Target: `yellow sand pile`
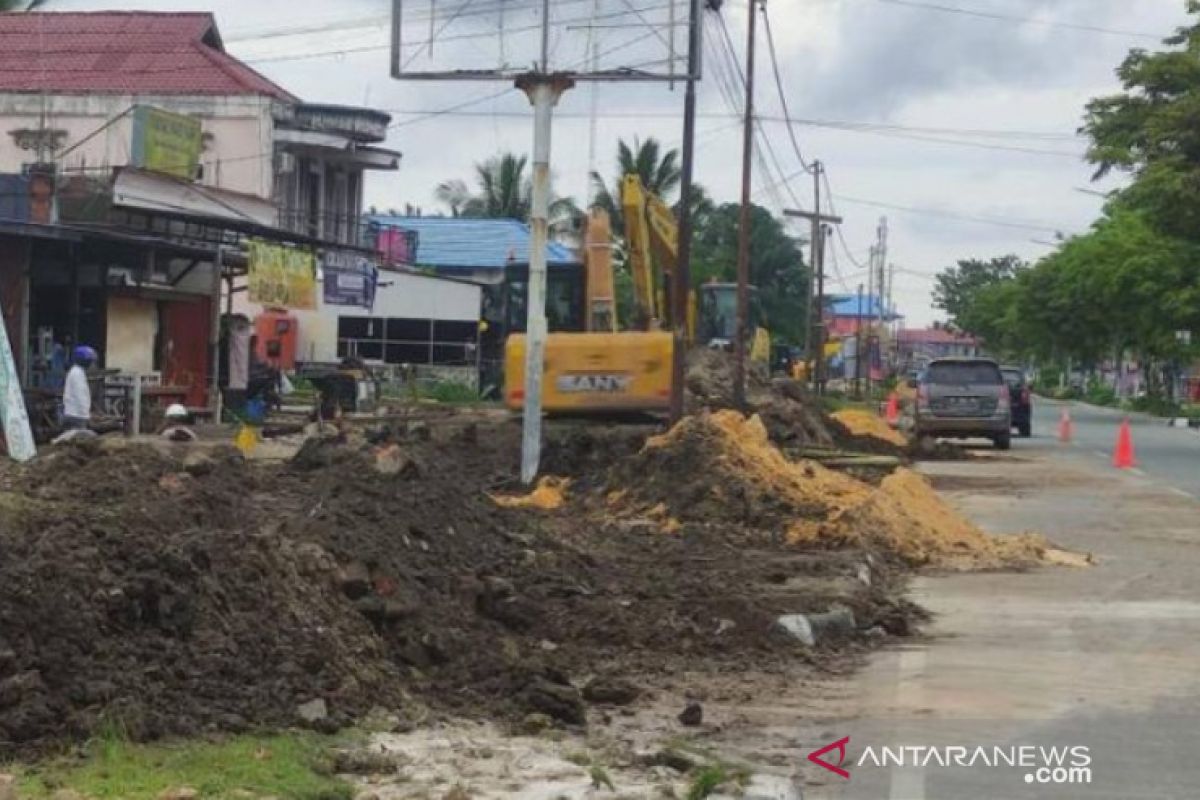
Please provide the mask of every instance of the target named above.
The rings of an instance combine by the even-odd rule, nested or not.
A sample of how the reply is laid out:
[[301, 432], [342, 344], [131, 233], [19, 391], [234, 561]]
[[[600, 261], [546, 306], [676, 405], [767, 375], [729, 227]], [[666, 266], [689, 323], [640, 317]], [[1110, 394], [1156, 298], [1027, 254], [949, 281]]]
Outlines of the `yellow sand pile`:
[[[703, 428], [715, 446], [708, 455], [710, 465], [695, 464], [695, 470], [708, 470], [714, 492], [739, 491], [749, 484], [759, 494], [771, 496], [780, 502], [796, 507], [844, 508], [861, 503], [871, 492], [866, 484], [814, 462], [792, 462], [770, 442], [767, 430], [757, 415], [747, 418], [732, 409], [688, 417], [664, 434], [647, 439], [645, 450], [673, 448]], [[684, 480], [706, 479], [705, 475], [684, 476]], [[735, 479], [733, 483], [724, 483], [718, 477], [722, 475]]]
[[862, 409], [843, 409], [830, 415], [852, 434], [859, 436], [869, 436], [899, 447], [906, 447], [908, 442], [905, 436], [888, 425], [886, 421], [876, 414]]
[[[991, 537], [945, 504], [924, 477], [908, 469], [897, 470], [877, 488], [811, 461], [789, 461], [770, 441], [758, 417], [745, 418], [731, 410], [689, 417], [663, 435], [649, 439], [631, 476], [637, 480], [619, 500], [638, 500], [649, 505], [662, 501], [683, 521], [737, 521], [749, 528], [780, 526], [790, 543], [817, 547], [874, 546], [887, 550], [911, 564], [963, 569], [996, 567], [1039, 562], [1047, 546], [1040, 536]], [[664, 481], [657, 473], [662, 467], [674, 470]]]
[[902, 467], [886, 478], [864, 504], [835, 515], [828, 525], [815, 528], [810, 524], [798, 524], [789, 529], [789, 540], [796, 543], [808, 542], [822, 543], [813, 537], [815, 532], [825, 540], [854, 545], [879, 544], [912, 565], [927, 565], [953, 569], [981, 569], [1037, 563], [1042, 560], [1048, 545], [1042, 537], [1034, 534], [1000, 537], [991, 537], [946, 504], [922, 475]]
[[547, 476], [540, 479], [532, 492], [524, 495], [489, 495], [493, 502], [502, 507], [511, 508], [534, 508], [544, 510], [555, 510], [560, 508], [566, 503], [566, 493], [570, 483], [570, 479]]

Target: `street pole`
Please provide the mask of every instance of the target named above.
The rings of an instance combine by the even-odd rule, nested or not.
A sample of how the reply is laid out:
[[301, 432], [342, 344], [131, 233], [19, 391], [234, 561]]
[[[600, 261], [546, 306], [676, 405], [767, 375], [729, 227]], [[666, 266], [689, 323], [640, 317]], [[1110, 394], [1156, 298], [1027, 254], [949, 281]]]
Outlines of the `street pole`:
[[540, 70], [516, 79], [516, 87], [525, 92], [534, 108], [533, 166], [530, 225], [531, 233], [529, 261], [526, 338], [521, 479], [524, 484], [532, 483], [539, 469], [541, 445], [542, 385], [547, 331], [545, 308], [547, 274], [546, 259], [550, 187], [550, 165], [552, 112], [561, 94], [574, 84], [570, 78], [548, 74], [549, 43], [549, 0], [543, 0]]
[[748, 323], [748, 299], [751, 211], [751, 165], [753, 150], [754, 57], [757, 13], [760, 0], [750, 0], [748, 21], [744, 127], [743, 136], [742, 182], [737, 269], [737, 305], [735, 337], [734, 402], [738, 408], [744, 410], [746, 406], [745, 380], [746, 372], [746, 339]]
[[671, 302], [673, 329], [673, 346], [670, 418], [672, 423], [678, 422], [684, 414], [684, 391], [686, 364], [686, 353], [689, 342], [688, 321], [688, 304], [691, 282], [692, 206], [691, 199], [693, 182], [696, 99], [695, 84], [700, 72], [700, 55], [702, 51], [701, 0], [691, 0], [688, 46], [687, 75], [685, 88], [680, 197], [678, 256], [671, 287]]
[[824, 268], [826, 253], [826, 247], [832, 228], [827, 224], [822, 224], [819, 228], [820, 245], [817, 251], [818, 259], [816, 271], [817, 285], [817, 304], [816, 343], [815, 348], [816, 360], [814, 364], [814, 387], [818, 395], [824, 394], [826, 375], [825, 353], [826, 335], [826, 328], [823, 315], [824, 303]]
[[[817, 265], [819, 259], [821, 231], [821, 221], [820, 216], [821, 208], [820, 189], [822, 165], [819, 160], [814, 162], [812, 167], [814, 198], [813, 208], [814, 212], [811, 222], [810, 247], [810, 269], [813, 276], [820, 275], [820, 269]], [[805, 356], [808, 363], [813, 365], [812, 374], [807, 376], [815, 385], [819, 344], [814, 344], [814, 323], [820, 316], [822, 306], [818, 303], [814, 304], [814, 282], [810, 276], [808, 297], [807, 320], [805, 335]]]
[[859, 282], [857, 289], [856, 326], [855, 339], [856, 343], [855, 372], [855, 395], [857, 399], [862, 399], [862, 338], [863, 284]]

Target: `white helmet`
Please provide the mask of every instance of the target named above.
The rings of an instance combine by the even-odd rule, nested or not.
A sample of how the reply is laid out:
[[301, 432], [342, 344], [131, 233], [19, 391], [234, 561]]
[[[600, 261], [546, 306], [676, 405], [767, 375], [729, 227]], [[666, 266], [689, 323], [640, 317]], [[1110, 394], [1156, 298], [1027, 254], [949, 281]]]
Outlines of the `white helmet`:
[[172, 404], [166, 409], [165, 416], [166, 419], [184, 420], [189, 417], [189, 413], [186, 407], [180, 404]]

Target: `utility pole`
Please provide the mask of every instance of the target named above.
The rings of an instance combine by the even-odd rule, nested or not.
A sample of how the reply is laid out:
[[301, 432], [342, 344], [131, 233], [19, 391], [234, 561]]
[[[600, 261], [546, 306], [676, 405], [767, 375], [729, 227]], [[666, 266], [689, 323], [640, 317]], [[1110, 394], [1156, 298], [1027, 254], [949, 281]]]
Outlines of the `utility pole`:
[[824, 307], [824, 280], [825, 276], [824, 269], [827, 243], [833, 227], [826, 223], [822, 223], [819, 229], [820, 243], [816, 270], [817, 286], [817, 303], [818, 315], [815, 329], [816, 335], [814, 371], [814, 387], [818, 395], [824, 395], [826, 376], [825, 349], [827, 334], [823, 313]]
[[737, 309], [736, 313], [734, 383], [733, 391], [735, 405], [744, 411], [746, 404], [745, 380], [746, 368], [746, 339], [748, 323], [748, 297], [751, 213], [751, 164], [753, 152], [753, 114], [756, 20], [760, 2], [766, 0], [751, 0], [749, 6], [747, 49], [745, 106], [743, 139], [742, 182], [737, 269]]
[[863, 286], [860, 281], [857, 288], [856, 326], [855, 339], [856, 344], [855, 353], [855, 375], [854, 382], [856, 399], [862, 399], [862, 352]]
[[700, 72], [700, 56], [702, 51], [701, 0], [691, 0], [686, 83], [685, 88], [680, 197], [678, 256], [671, 287], [671, 308], [673, 327], [673, 347], [670, 419], [672, 423], [678, 422], [684, 414], [684, 391], [688, 337], [688, 302], [691, 284], [690, 262], [692, 245], [692, 200], [696, 106], [695, 84]]
[[[872, 247], [869, 265], [867, 289], [866, 293], [867, 309], [865, 313], [865, 320], [867, 324], [867, 329], [864, 334], [862, 330], [864, 319], [863, 301], [860, 296], [858, 310], [859, 316], [858, 323], [860, 348], [858, 352], [860, 364], [865, 355], [869, 355], [872, 328], [875, 316], [872, 312], [870, 304], [875, 293], [875, 278], [878, 267], [879, 249], [877, 245]], [[866, 392], [869, 397], [871, 389], [870, 364], [868, 357], [866, 369], [862, 371], [865, 380]]]
[[[814, 211], [810, 212], [794, 209], [783, 209], [784, 216], [810, 220], [812, 224], [810, 255], [810, 275], [804, 343], [805, 359], [814, 366], [809, 380], [818, 372], [818, 365], [823, 359], [823, 337], [814, 334], [815, 330], [823, 329], [824, 292], [823, 287], [823, 267], [824, 257], [823, 248], [829, 223], [841, 225], [843, 218], [837, 215], [820, 213], [820, 185], [823, 166], [819, 161], [813, 164], [814, 186]], [[814, 300], [814, 285], [818, 287]], [[823, 225], [826, 231], [822, 232]]]

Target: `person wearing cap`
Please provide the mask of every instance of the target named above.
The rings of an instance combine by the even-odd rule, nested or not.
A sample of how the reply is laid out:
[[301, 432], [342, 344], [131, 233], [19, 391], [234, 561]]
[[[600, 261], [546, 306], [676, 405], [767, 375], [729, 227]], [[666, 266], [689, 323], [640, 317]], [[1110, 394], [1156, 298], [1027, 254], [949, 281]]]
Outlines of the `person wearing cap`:
[[65, 378], [63, 396], [63, 430], [87, 430], [90, 422], [92, 401], [87, 371], [97, 361], [97, 355], [94, 349], [85, 345], [80, 345], [73, 350], [73, 363]]
[[190, 413], [186, 407], [180, 404], [172, 404], [167, 409], [164, 416], [164, 426], [161, 431], [160, 436], [171, 441], [180, 442], [196, 442], [199, 436], [189, 427]]

